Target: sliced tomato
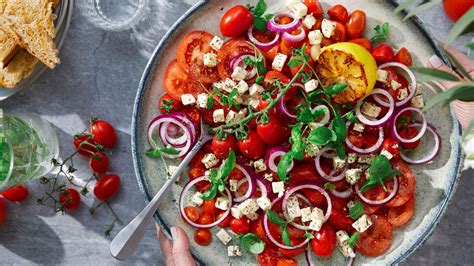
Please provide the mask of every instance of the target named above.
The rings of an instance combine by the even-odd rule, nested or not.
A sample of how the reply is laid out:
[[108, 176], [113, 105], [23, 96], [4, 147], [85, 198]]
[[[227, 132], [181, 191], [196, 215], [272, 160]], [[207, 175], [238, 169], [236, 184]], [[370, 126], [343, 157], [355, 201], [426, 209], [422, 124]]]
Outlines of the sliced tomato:
[[411, 198], [411, 199], [407, 201], [404, 205], [397, 207], [389, 208], [387, 212], [387, 218], [390, 223], [393, 227], [399, 227], [407, 223], [413, 215], [415, 203], [414, 197]]
[[263, 50], [261, 51], [264, 57], [269, 60], [273, 61], [276, 56], [277, 55], [279, 50], [279, 46], [277, 45], [275, 45], [275, 46], [268, 50]]
[[166, 70], [163, 80], [163, 84], [164, 88], [169, 95], [174, 99], [181, 102], [181, 94], [197, 94], [203, 90], [201, 86], [195, 82], [190, 79], [188, 75], [179, 65], [176, 60], [171, 61]]
[[271, 247], [267, 246], [263, 252], [258, 255], [258, 262], [260, 266], [275, 266], [277, 262], [279, 256], [277, 250]]
[[375, 257], [381, 255], [387, 251], [390, 247], [393, 240], [393, 232], [392, 227], [388, 220], [384, 217], [379, 215], [371, 215], [372, 226], [363, 233], [361, 233], [356, 245], [356, 250], [365, 256], [371, 257]]
[[335, 208], [333, 208], [330, 215], [328, 220], [331, 225], [338, 230], [344, 230], [348, 232], [350, 232], [354, 231], [352, 224], [355, 221], [350, 217], [349, 217], [347, 213], [342, 210]]
[[395, 197], [391, 201], [386, 204], [387, 207], [397, 207], [402, 205], [406, 203], [409, 199], [413, 197], [416, 185], [416, 181], [413, 173], [409, 167], [404, 163], [399, 161], [393, 165], [397, 169], [401, 172], [398, 176], [399, 189]]
[[181, 41], [178, 48], [177, 59], [178, 63], [182, 69], [186, 71], [193, 79], [203, 83], [209, 84], [217, 81], [219, 77], [217, 69], [216, 67], [211, 68], [204, 65], [204, 55], [207, 53], [213, 52], [213, 48], [209, 45], [214, 36], [206, 31], [192, 31], [185, 36]]
[[299, 265], [297, 260], [295, 258], [287, 257], [279, 257], [277, 260], [276, 266], [297, 266]]
[[221, 79], [225, 80], [227, 78], [231, 77], [233, 70], [230, 64], [233, 58], [242, 54], [247, 53], [254, 54], [255, 50], [254, 46], [244, 39], [240, 38], [238, 39], [232, 39], [224, 44], [219, 50], [217, 55], [218, 61], [218, 67], [217, 65], [219, 76], [220, 74]]

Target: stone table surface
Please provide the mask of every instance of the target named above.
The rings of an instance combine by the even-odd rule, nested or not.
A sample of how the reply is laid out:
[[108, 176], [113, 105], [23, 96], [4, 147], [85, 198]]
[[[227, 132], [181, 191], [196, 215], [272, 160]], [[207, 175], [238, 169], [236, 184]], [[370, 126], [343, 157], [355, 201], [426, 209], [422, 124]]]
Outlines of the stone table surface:
[[[129, 221], [145, 206], [144, 199], [138, 188], [133, 169], [130, 142], [130, 131], [132, 108], [138, 83], [147, 60], [146, 46], [153, 47], [177, 18], [189, 8], [194, 0], [150, 0], [154, 2], [155, 20], [153, 34], [144, 35], [140, 29], [118, 32], [107, 32], [96, 28], [88, 22], [76, 7], [64, 46], [61, 51], [62, 64], [53, 71], [48, 71], [30, 88], [0, 103], [0, 107], [9, 112], [32, 112], [40, 115], [55, 126], [60, 140], [61, 156], [72, 152], [71, 142], [72, 136], [86, 128], [88, 118], [95, 115], [111, 122], [118, 130], [120, 142], [111, 157], [111, 169], [122, 177], [122, 184], [119, 194], [112, 201], [112, 206], [124, 221]], [[36, 206], [36, 198], [41, 195], [41, 184], [32, 181], [29, 185], [32, 196], [23, 204], [8, 204], [9, 217], [7, 223], [0, 227], [0, 265], [49, 264], [96, 265], [123, 264], [110, 257], [108, 249], [110, 238], [104, 237], [104, 229], [112, 219], [106, 208], [91, 217], [85, 207], [71, 214], [63, 215], [43, 206]], [[472, 264], [474, 260], [474, 229], [472, 225], [474, 192], [474, 171], [469, 171], [462, 174], [459, 187], [447, 212], [431, 237], [405, 263], [409, 265], [455, 265]], [[147, 231], [138, 253], [126, 264], [164, 264], [153, 227]], [[436, 37], [443, 39], [453, 24], [442, 13], [441, 5], [419, 15]], [[83, 159], [79, 164], [79, 176], [87, 174], [87, 163]], [[94, 201], [90, 196], [82, 202], [90, 206]], [[461, 42], [455, 45], [462, 48]]]

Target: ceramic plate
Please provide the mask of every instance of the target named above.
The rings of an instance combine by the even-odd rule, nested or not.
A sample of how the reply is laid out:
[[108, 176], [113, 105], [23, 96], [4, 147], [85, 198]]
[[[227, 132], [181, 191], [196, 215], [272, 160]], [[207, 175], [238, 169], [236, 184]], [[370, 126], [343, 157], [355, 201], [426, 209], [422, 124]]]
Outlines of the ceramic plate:
[[[57, 20], [55, 21], [56, 31], [57, 32], [55, 40], [56, 45], [59, 51], [63, 44], [70, 22], [72, 15], [74, 4], [74, 0], [62, 0], [59, 5], [56, 12]], [[45, 65], [40, 62], [38, 62], [30, 76], [25, 79], [13, 89], [8, 89], [0, 87], [0, 101], [4, 100], [18, 92], [31, 86], [33, 83], [47, 68]]]
[[[459, 143], [460, 129], [449, 107], [436, 107], [427, 114], [429, 122], [435, 125], [443, 140], [440, 156], [431, 164], [413, 167], [417, 180], [415, 196], [416, 202], [415, 213], [409, 223], [394, 232], [394, 240], [389, 251], [380, 257], [368, 258], [359, 256], [354, 263], [362, 265], [377, 264], [397, 264], [404, 260], [427, 239], [442, 216], [456, 188], [461, 156]], [[163, 92], [162, 79], [166, 66], [176, 55], [177, 47], [181, 38], [188, 32], [198, 29], [203, 29], [215, 34], [219, 34], [219, 20], [226, 10], [236, 4], [246, 4], [250, 1], [227, 1], [212, 0], [199, 3], [185, 14], [168, 32], [157, 47], [144, 72], [138, 91], [134, 108], [132, 130], [132, 146], [134, 163], [137, 179], [147, 201], [157, 192], [165, 180], [165, 172], [160, 162], [146, 157], [145, 152], [148, 148], [146, 133], [148, 123], [159, 114], [155, 104]], [[377, 24], [386, 21], [390, 23], [394, 42], [400, 47], [408, 47], [415, 57], [415, 63], [419, 65], [428, 60], [431, 55], [436, 54], [445, 59], [437, 44], [426, 31], [420, 21], [415, 18], [410, 21], [402, 22], [402, 15], [393, 15], [393, 5], [386, 1], [372, 0], [361, 1], [345, 0], [331, 1], [321, 1], [326, 5], [339, 3], [346, 6], [349, 10], [362, 9], [368, 14], [367, 34]], [[192, 252], [199, 262], [210, 265], [227, 265], [229, 261], [234, 265], [253, 265], [257, 263], [255, 256], [248, 254], [236, 259], [227, 257], [225, 246], [216, 239], [210, 247], [201, 247], [193, 243]], [[162, 204], [155, 216], [158, 223], [168, 231], [170, 225], [182, 226], [192, 237], [193, 229], [183, 223], [179, 214], [177, 200], [186, 178], [182, 178], [178, 184], [174, 185], [167, 198]], [[338, 251], [329, 259], [320, 261], [320, 263], [338, 265], [346, 261]], [[283, 1], [268, 1], [270, 11], [283, 10]], [[425, 99], [432, 97], [434, 93], [427, 88], [424, 91]], [[299, 261], [305, 261], [302, 256]], [[425, 143], [425, 147], [430, 145]]]

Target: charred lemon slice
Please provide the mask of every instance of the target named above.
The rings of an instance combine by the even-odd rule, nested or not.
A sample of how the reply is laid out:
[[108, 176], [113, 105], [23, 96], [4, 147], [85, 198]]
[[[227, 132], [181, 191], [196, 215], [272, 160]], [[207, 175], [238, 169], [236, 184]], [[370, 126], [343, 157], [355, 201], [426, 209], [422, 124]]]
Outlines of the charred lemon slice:
[[335, 44], [322, 48], [318, 61], [318, 66], [316, 70], [324, 87], [339, 83], [344, 83], [348, 85], [346, 89], [337, 94], [333, 95], [334, 102], [341, 104], [352, 103], [358, 101], [371, 92], [376, 82], [377, 68], [376, 62], [370, 53], [363, 47], [353, 43], [344, 42]]

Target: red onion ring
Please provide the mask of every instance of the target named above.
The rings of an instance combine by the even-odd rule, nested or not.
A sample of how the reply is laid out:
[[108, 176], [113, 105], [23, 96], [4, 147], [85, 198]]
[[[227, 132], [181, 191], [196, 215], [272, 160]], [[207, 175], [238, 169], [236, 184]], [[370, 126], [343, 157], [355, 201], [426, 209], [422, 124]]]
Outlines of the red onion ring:
[[[297, 116], [297, 115], [291, 113], [288, 109], [286, 105], [286, 101], [289, 100], [284, 96], [277, 102], [277, 106], [276, 106], [279, 113], [283, 115], [283, 119], [284, 118], [288, 119], [290, 123], [292, 123], [296, 122]], [[299, 88], [302, 93], [306, 93], [304, 91], [304, 85], [300, 83], [295, 83], [294, 82], [293, 87]]]
[[160, 133], [160, 137], [163, 141], [163, 143], [169, 143], [169, 145], [175, 147], [175, 146], [182, 147], [186, 144], [187, 140], [187, 138], [186, 134], [182, 134], [182, 135], [176, 138], [172, 138], [174, 137], [169, 134], [174, 134], [174, 136], [178, 135], [179, 131], [180, 132], [179, 128], [176, 128], [176, 125], [168, 122], [161, 124], [159, 129]]
[[272, 48], [277, 44], [279, 43], [280, 39], [280, 33], [276, 32], [275, 33], [275, 37], [272, 41], [265, 43], [258, 41], [255, 37], [253, 33], [254, 27], [252, 27], [254, 26], [250, 27], [247, 33], [248, 37], [251, 42], [255, 44], [256, 47], [263, 50], [268, 50]]
[[[347, 159], [347, 155], [345, 160], [346, 162], [344, 168], [342, 169], [340, 174], [336, 176], [332, 176], [337, 172], [333, 169], [329, 175], [324, 172], [321, 167], [321, 163], [320, 161], [322, 154], [326, 153], [328, 151], [334, 151], [334, 149], [332, 148], [326, 147], [321, 150], [319, 155], [314, 159], [317, 172], [326, 180], [332, 182], [336, 182], [341, 180], [345, 178], [344, 173], [347, 170], [348, 166]], [[330, 158], [332, 158], [336, 155], [334, 152], [334, 156]]]
[[[426, 117], [423, 112], [419, 108], [413, 107], [407, 107], [402, 109], [398, 112], [394, 118], [392, 128], [392, 133], [395, 138], [402, 143], [413, 143], [421, 139], [425, 133], [427, 128], [427, 122]], [[422, 125], [420, 130], [418, 134], [414, 137], [410, 139], [406, 139], [400, 136], [397, 130], [397, 126], [396, 123], [401, 114], [408, 111], [412, 111], [418, 113], [422, 119]]]
[[282, 34], [282, 38], [288, 41], [293, 43], [297, 43], [302, 41], [306, 38], [306, 34], [305, 30], [301, 27], [299, 27], [299, 33], [295, 35], [294, 35], [289, 32], [285, 32]]
[[[233, 70], [237, 67], [246, 67], [249, 65], [246, 65], [244, 59], [246, 58], [244, 57], [249, 57], [253, 60], [255, 60], [255, 56], [253, 54], [247, 53], [243, 53], [237, 56], [232, 59], [230, 65], [232, 70]], [[245, 80], [249, 80], [253, 78], [257, 75], [257, 71], [256, 67], [252, 67], [251, 71], [247, 71], [247, 73], [245, 79]]]
[[[424, 164], [430, 162], [439, 154], [441, 147], [441, 138], [434, 128], [430, 125], [428, 125], [427, 130], [433, 135], [435, 142], [432, 152], [424, 157], [424, 158], [416, 160], [410, 158], [401, 151], [400, 151], [399, 155], [402, 160], [408, 163], [413, 165], [417, 165]], [[419, 127], [423, 125], [419, 123], [415, 123], [415, 124], [410, 125], [407, 127]]]
[[354, 192], [352, 186], [350, 186], [347, 190], [343, 191], [338, 191], [335, 189], [331, 189], [330, 191], [332, 195], [338, 198], [345, 199], [346, 199], [352, 196]]
[[[346, 137], [345, 141], [346, 145], [348, 148], [356, 153], [365, 155], [373, 153], [379, 150], [381, 147], [384, 141], [384, 131], [383, 127], [378, 127], [379, 131], [379, 136], [377, 142], [372, 146], [368, 148], [364, 149], [356, 147], [352, 142], [351, 144], [349, 137]], [[351, 122], [347, 122], [346, 124], [348, 129], [352, 123]]]
[[256, 175], [254, 171], [247, 165], [240, 162], [238, 163], [237, 163], [235, 167], [242, 172], [248, 181], [249, 182], [249, 186], [246, 193], [242, 196], [236, 197], [233, 200], [234, 202], [239, 203], [244, 201], [249, 198], [253, 197], [255, 193], [257, 184], [256, 181]]
[[[290, 224], [294, 226], [296, 228], [303, 230], [308, 230], [309, 228], [308, 226], [296, 223], [297, 222], [290, 222]], [[306, 204], [311, 205], [311, 202], [304, 196], [303, 195], [294, 193], [295, 196], [305, 202]], [[285, 205], [285, 207], [283, 210], [283, 214], [285, 218], [285, 219], [290, 220], [288, 213]]]
[[372, 95], [377, 94], [381, 94], [385, 96], [386, 96], [390, 103], [390, 105], [389, 109], [385, 115], [381, 119], [371, 120], [364, 116], [361, 111], [361, 107], [364, 102], [364, 100], [359, 101], [356, 106], [355, 110], [356, 112], [356, 116], [359, 120], [361, 122], [366, 125], [373, 126], [378, 126], [383, 124], [389, 120], [392, 116], [394, 112], [395, 104], [393, 97], [392, 97], [388, 91], [380, 89], [375, 89], [371, 92], [372, 93], [364, 98], [364, 99]]
[[[209, 224], [198, 224], [190, 220], [187, 216], [184, 210], [184, 197], [190, 189], [193, 186], [197, 183], [204, 180], [208, 180], [206, 176], [202, 176], [202, 177], [197, 178], [190, 181], [185, 185], [180, 195], [179, 202], [179, 209], [181, 214], [188, 224], [189, 223], [191, 226], [202, 229], [214, 227], [223, 221], [229, 215], [231, 211], [230, 207], [226, 210], [223, 216], [214, 222]], [[229, 202], [232, 202], [232, 199], [230, 191], [226, 188], [225, 189]]]
[[[274, 172], [278, 172], [278, 167], [275, 162], [276, 158], [284, 156], [288, 151], [288, 149], [282, 146], [278, 146], [267, 150], [265, 157], [265, 161], [270, 170]], [[294, 163], [293, 161], [287, 170], [287, 173], [291, 171], [293, 169]]]
[[[301, 20], [297, 19], [293, 13], [287, 12], [280, 12], [282, 13], [275, 14], [267, 23], [267, 29], [273, 32], [279, 32], [281, 33], [286, 32], [290, 32], [298, 28], [301, 24]], [[275, 19], [282, 17], [289, 17], [293, 19], [294, 20], [290, 23], [286, 24], [278, 24]]]
[[[379, 69], [384, 69], [388, 67], [394, 68], [398, 75], [399, 74], [403, 76], [408, 80], [409, 80], [409, 84], [411, 88], [408, 88], [410, 92], [409, 96], [405, 99], [394, 103], [397, 108], [406, 104], [411, 101], [411, 99], [415, 96], [416, 92], [417, 82], [414, 73], [406, 66], [400, 63], [396, 62], [390, 62], [384, 64], [379, 67]], [[377, 95], [374, 95], [374, 100], [379, 104], [385, 107], [389, 107], [391, 105]], [[404, 72], [404, 74], [403, 74], [399, 72]], [[398, 72], [396, 71], [399, 70]]]
[[399, 187], [398, 177], [396, 175], [393, 179], [394, 181], [393, 188], [390, 194], [385, 198], [381, 200], [371, 200], [365, 197], [361, 191], [360, 188], [359, 184], [356, 184], [355, 187], [356, 193], [360, 198], [361, 200], [367, 204], [372, 205], [382, 205], [388, 202], [394, 198], [398, 191]]

